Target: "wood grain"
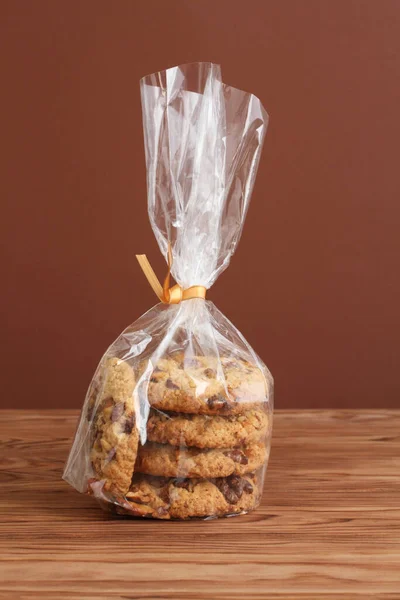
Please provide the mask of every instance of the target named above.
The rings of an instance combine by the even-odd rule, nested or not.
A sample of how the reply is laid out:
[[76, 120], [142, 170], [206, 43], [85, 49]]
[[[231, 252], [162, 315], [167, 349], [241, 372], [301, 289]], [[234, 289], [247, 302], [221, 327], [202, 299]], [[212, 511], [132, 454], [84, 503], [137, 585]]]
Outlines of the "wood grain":
[[400, 411], [318, 411], [277, 411], [274, 426], [273, 445], [262, 506], [251, 515], [214, 521], [164, 522], [116, 518], [102, 512], [92, 498], [77, 493], [60, 479], [76, 424], [77, 411], [0, 411], [1, 466], [0, 511], [0, 599], [87, 600], [121, 598], [135, 600], [222, 600], [255, 599], [284, 600], [400, 599]]

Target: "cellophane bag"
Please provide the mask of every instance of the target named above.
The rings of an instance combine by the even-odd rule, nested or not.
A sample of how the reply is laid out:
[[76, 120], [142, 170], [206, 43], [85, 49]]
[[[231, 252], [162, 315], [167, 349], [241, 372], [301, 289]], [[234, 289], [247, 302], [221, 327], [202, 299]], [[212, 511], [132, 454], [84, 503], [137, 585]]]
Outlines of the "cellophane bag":
[[[267, 368], [238, 330], [207, 298], [192, 297], [176, 303], [161, 302], [128, 327], [108, 349], [102, 358], [89, 387], [73, 444], [64, 472], [64, 479], [80, 492], [92, 494], [104, 508], [120, 514], [163, 519], [211, 518], [246, 513], [259, 505], [270, 448], [273, 401], [273, 380]], [[254, 95], [223, 85], [219, 66], [211, 63], [195, 63], [176, 67], [144, 77], [141, 81], [141, 90], [147, 173], [149, 218], [160, 249], [166, 258], [171, 250], [172, 274], [180, 292], [196, 286], [208, 290], [227, 266], [239, 240], [256, 175], [268, 118], [260, 102]]]

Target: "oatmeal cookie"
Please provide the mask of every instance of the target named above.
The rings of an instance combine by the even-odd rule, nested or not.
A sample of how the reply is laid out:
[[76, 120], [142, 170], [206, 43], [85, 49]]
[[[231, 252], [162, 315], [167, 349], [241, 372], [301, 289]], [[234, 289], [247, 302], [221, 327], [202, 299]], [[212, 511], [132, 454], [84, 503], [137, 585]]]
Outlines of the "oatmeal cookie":
[[227, 477], [233, 474], [241, 475], [260, 469], [267, 457], [267, 452], [264, 442], [240, 448], [220, 449], [209, 449], [203, 450], [196, 448], [176, 447], [166, 444], [160, 444], [149, 442], [140, 448], [135, 466], [135, 472], [168, 477], [203, 478]]
[[159, 411], [151, 410], [147, 425], [147, 437], [149, 441], [176, 446], [194, 446], [198, 448], [234, 448], [259, 442], [265, 438], [268, 432], [269, 419], [267, 413], [261, 410], [251, 410], [240, 415], [222, 416], [214, 416], [193, 414], [171, 413], [163, 413]]
[[127, 510], [124, 505], [121, 512], [139, 516], [167, 519], [186, 519], [194, 517], [222, 516], [247, 512], [253, 509], [258, 505], [261, 491], [255, 473], [241, 477], [235, 474], [228, 477], [209, 479], [185, 479], [167, 478], [136, 474], [133, 477], [131, 488], [126, 495], [126, 500], [130, 505], [131, 509]]
[[135, 382], [134, 374], [132, 368], [125, 362], [116, 358], [111, 358], [106, 363], [102, 377], [103, 383], [102, 388], [99, 392], [100, 397], [91, 408], [92, 428], [93, 439], [90, 457], [94, 471], [98, 479], [104, 481], [104, 489], [122, 493], [126, 493], [130, 485], [138, 449], [139, 435], [135, 420], [133, 393]]
[[[181, 353], [177, 353], [169, 357], [158, 361], [151, 375], [148, 388], [148, 398], [151, 406], [160, 410], [199, 414], [220, 415], [239, 414], [261, 405], [267, 401], [268, 395], [268, 384], [262, 371], [256, 366], [242, 359], [222, 357], [221, 358], [200, 356], [188, 358]], [[144, 363], [141, 368], [145, 368]]]

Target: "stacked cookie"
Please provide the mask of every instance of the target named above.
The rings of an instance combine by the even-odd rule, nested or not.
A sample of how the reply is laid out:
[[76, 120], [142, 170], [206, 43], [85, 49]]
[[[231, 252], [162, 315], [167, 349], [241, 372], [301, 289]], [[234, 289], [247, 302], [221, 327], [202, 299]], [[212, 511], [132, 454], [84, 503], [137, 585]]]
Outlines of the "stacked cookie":
[[119, 496], [124, 494], [129, 490], [137, 454], [139, 442], [139, 434], [136, 424], [133, 395], [135, 380], [133, 369], [127, 363], [116, 358], [110, 358], [102, 367], [92, 383], [89, 393], [89, 399], [86, 416], [91, 425], [90, 454], [91, 463], [95, 477], [102, 484], [96, 488], [90, 487], [89, 491], [93, 491], [98, 488], [105, 492], [114, 493]]
[[[123, 402], [113, 392], [114, 383], [107, 378], [94, 422], [95, 436], [92, 451], [92, 464], [97, 477], [103, 481], [103, 490], [119, 494], [118, 504], [121, 512], [164, 519], [217, 516], [250, 511], [258, 504], [261, 490], [263, 468], [267, 459], [266, 439], [269, 429], [266, 398], [267, 392], [264, 376], [258, 368], [241, 359], [196, 357], [187, 360], [181, 353], [159, 361], [153, 368], [147, 392], [151, 410], [147, 423], [147, 443], [143, 446], [139, 446], [134, 430], [129, 433], [132, 417], [129, 403]], [[127, 364], [119, 361], [120, 375], [117, 382], [124, 381], [126, 394], [132, 394], [132, 382], [133, 372]], [[115, 449], [115, 435], [119, 435], [119, 442]], [[130, 369], [130, 378], [126, 369]]]

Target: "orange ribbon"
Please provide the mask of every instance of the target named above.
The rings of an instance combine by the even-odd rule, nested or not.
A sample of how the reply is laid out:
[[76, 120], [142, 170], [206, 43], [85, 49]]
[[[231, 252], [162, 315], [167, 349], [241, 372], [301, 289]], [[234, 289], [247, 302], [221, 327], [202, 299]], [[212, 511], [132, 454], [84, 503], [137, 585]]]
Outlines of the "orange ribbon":
[[184, 289], [178, 284], [170, 287], [170, 278], [173, 259], [172, 256], [172, 252], [170, 242], [168, 245], [168, 270], [162, 287], [148, 260], [146, 255], [135, 255], [143, 272], [153, 290], [161, 302], [168, 304], [177, 304], [182, 301], [194, 298], [201, 298], [205, 299], [206, 293], [206, 288], [203, 286], [197, 285]]

